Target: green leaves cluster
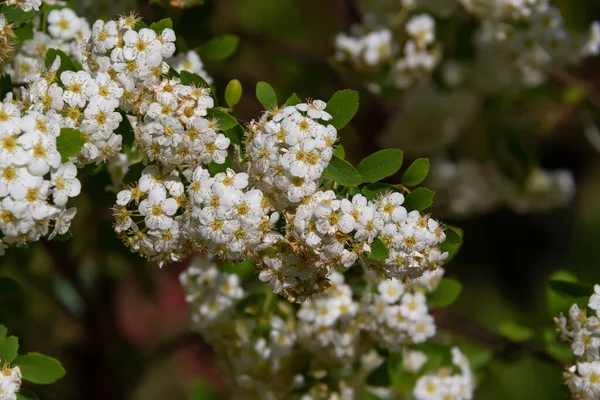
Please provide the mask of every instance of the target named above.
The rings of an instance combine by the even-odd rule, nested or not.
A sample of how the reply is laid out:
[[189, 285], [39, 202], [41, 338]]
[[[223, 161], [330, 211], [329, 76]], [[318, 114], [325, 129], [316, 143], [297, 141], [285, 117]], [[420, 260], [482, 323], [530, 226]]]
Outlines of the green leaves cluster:
[[[65, 371], [60, 362], [55, 359], [39, 353], [32, 352], [25, 354], [19, 354], [19, 340], [16, 336], [8, 335], [8, 330], [4, 325], [0, 325], [0, 368], [6, 364], [11, 368], [19, 367], [23, 380], [36, 384], [49, 384], [53, 383], [65, 375]], [[15, 298], [20, 295], [20, 285], [15, 281], [6, 277], [0, 277], [0, 301]], [[22, 395], [18, 398], [25, 398]]]

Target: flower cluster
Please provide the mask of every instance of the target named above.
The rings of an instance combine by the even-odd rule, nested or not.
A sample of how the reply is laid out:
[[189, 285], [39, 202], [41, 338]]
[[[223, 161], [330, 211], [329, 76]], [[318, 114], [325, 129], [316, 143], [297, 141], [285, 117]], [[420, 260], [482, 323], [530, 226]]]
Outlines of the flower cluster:
[[186, 300], [194, 311], [191, 315], [193, 328], [206, 336], [210, 336], [211, 330], [215, 325], [227, 319], [235, 302], [244, 296], [244, 291], [240, 285], [240, 280], [238, 275], [233, 274], [221, 273], [212, 261], [205, 257], [195, 257], [185, 271], [180, 274], [180, 282], [186, 291]]
[[[3, 400], [16, 400], [21, 384], [22, 375], [20, 369], [16, 366], [11, 369], [7, 363], [0, 370], [0, 398]], [[1, 358], [0, 362], [2, 362]]]
[[291, 204], [296, 204], [316, 192], [324, 170], [333, 156], [333, 147], [337, 139], [337, 130], [331, 125], [325, 123], [332, 118], [325, 110], [327, 104], [319, 99], [308, 103], [303, 103], [264, 113], [260, 120], [251, 123], [245, 146], [247, 153], [247, 167], [252, 183], [272, 197], [276, 208], [283, 208]]
[[45, 70], [44, 63], [48, 49], [59, 49], [78, 62], [84, 62], [83, 46], [90, 34], [90, 26], [86, 19], [77, 15], [74, 11], [68, 8], [51, 10], [48, 14], [47, 19], [48, 27], [46, 32], [35, 30], [32, 39], [24, 40], [11, 62], [2, 66], [4, 72], [10, 74], [14, 81], [28, 81]]
[[[435, 20], [428, 14], [420, 14], [413, 16], [406, 21], [395, 19], [392, 23], [390, 28], [379, 29], [369, 32], [367, 27], [354, 27], [358, 37], [349, 36], [343, 33], [339, 34], [336, 39], [336, 57], [338, 61], [351, 61], [354, 67], [359, 70], [371, 74], [385, 67], [389, 67], [389, 83], [400, 90], [409, 87], [416, 81], [428, 77], [437, 65], [440, 59], [439, 47], [436, 43], [435, 32]], [[405, 31], [397, 35], [393, 33], [402, 24]], [[376, 85], [371, 85], [371, 89], [378, 90]]]
[[586, 308], [582, 309], [576, 304], [572, 305], [568, 314], [568, 318], [561, 314], [555, 320], [558, 332], [561, 339], [571, 342], [571, 349], [576, 358], [576, 363], [568, 367], [564, 373], [565, 380], [574, 398], [578, 398], [587, 400], [597, 399], [600, 395], [600, 285], [594, 285], [595, 293], [590, 297], [588, 305], [589, 309], [594, 310], [596, 315], [589, 317]]
[[66, 233], [76, 213], [76, 208], [67, 208], [68, 199], [80, 193], [81, 186], [77, 176], [77, 168], [70, 162], [63, 163], [57, 148], [57, 138], [60, 132], [60, 117], [53, 112], [44, 113], [35, 109], [23, 111], [20, 104], [12, 101], [10, 93], [0, 105], [0, 233], [0, 250], [3, 254], [5, 243], [16, 244], [24, 244], [31, 241], [37, 241], [40, 237], [49, 235], [50, 239], [57, 235]]
[[420, 377], [417, 381], [413, 394], [416, 400], [469, 400], [473, 398], [473, 393], [475, 385], [468, 358], [456, 347], [451, 349], [453, 365], [459, 369], [461, 373], [452, 373], [452, 369], [443, 368], [434, 374], [427, 374]]
[[482, 164], [472, 160], [463, 159], [455, 163], [440, 159], [435, 159], [433, 163], [429, 181], [430, 186], [438, 189], [441, 194], [437, 204], [456, 216], [472, 215], [485, 212], [501, 205], [507, 206], [519, 213], [548, 210], [565, 204], [573, 197], [575, 189], [573, 174], [567, 170], [558, 170], [550, 171], [539, 168], [532, 169], [521, 186], [503, 176], [494, 164], [488, 163]]
[[[406, 284], [393, 280], [372, 280], [368, 283], [358, 276], [336, 272], [330, 274], [330, 289], [318, 296], [311, 297], [299, 306], [287, 303], [270, 293], [265, 295], [251, 290], [251, 281], [246, 282], [248, 290], [242, 289], [237, 275], [221, 272], [212, 261], [197, 257], [181, 276], [191, 308], [193, 327], [215, 350], [218, 361], [236, 397], [285, 398], [306, 400], [331, 398], [352, 399], [362, 393], [374, 390], [393, 392], [394, 388], [370, 387], [365, 379], [385, 361], [378, 352], [386, 351], [403, 358], [404, 370], [417, 375], [427, 360], [427, 354], [410, 348], [432, 336], [435, 331], [433, 319], [428, 313], [423, 294], [435, 290], [443, 274], [442, 269]], [[437, 373], [425, 375], [418, 380], [414, 392], [415, 398], [422, 400], [450, 398], [458, 400], [472, 398], [474, 383], [467, 360], [458, 350], [453, 349], [453, 362], [461, 370], [460, 374], [451, 375], [452, 369], [446, 368]], [[393, 324], [404, 324], [396, 329], [399, 333], [392, 337], [394, 327], [377, 316], [387, 313]]]
[[425, 295], [426, 293], [435, 291], [444, 271], [441, 267], [433, 273], [429, 273], [416, 280], [404, 284], [394, 278], [387, 280], [383, 280], [378, 284], [376, 293], [369, 293], [365, 295], [361, 305], [363, 312], [362, 318], [364, 329], [370, 332], [373, 338], [381, 347], [395, 351], [399, 351], [408, 343], [421, 343], [434, 336], [436, 332], [436, 327], [434, 319], [429, 313]]

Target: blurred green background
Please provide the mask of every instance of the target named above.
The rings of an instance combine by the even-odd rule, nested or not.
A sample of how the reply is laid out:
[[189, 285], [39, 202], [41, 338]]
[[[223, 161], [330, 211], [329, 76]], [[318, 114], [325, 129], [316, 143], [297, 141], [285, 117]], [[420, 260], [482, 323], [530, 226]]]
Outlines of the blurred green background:
[[[75, 201], [79, 210], [69, 241], [40, 242], [23, 249], [12, 249], [0, 261], [0, 275], [18, 279], [23, 289], [22, 297], [9, 303], [0, 318], [20, 338], [23, 351], [40, 351], [62, 360], [68, 375], [56, 384], [39, 390], [40, 399], [213, 399], [209, 386], [227, 398], [227, 391], [215, 368], [210, 349], [195, 335], [188, 333], [186, 305], [177, 278], [185, 263], [160, 269], [127, 252], [111, 230], [111, 210], [115, 196], [103, 190], [110, 180], [105, 170], [83, 176], [84, 191]], [[577, 113], [561, 102], [561, 85], [549, 84], [549, 89], [530, 96], [535, 107], [511, 110], [520, 115], [535, 111], [534, 118], [562, 111], [562, 117], [548, 129], [530, 132], [539, 143], [538, 153], [543, 167], [570, 169], [575, 175], [578, 190], [570, 206], [544, 213], [523, 215], [504, 210], [466, 220], [444, 222], [464, 228], [465, 243], [459, 255], [447, 266], [447, 273], [464, 283], [464, 291], [459, 301], [440, 317], [454, 334], [441, 333], [439, 339], [473, 343], [473, 332], [498, 332], [506, 321], [532, 327], [536, 346], [544, 348], [544, 338], [552, 340], [552, 310], [548, 308], [547, 279], [556, 270], [567, 270], [586, 283], [600, 282], [600, 270], [595, 253], [600, 244], [600, 156], [587, 140]], [[357, 9], [351, 0], [207, 0], [203, 5], [184, 11], [128, 1], [81, 3], [82, 12], [91, 20], [135, 9], [148, 23], [170, 16], [188, 48], [195, 48], [215, 35], [229, 32], [240, 37], [238, 52], [227, 61], [204, 64], [213, 79], [221, 99], [228, 80], [238, 78], [245, 90], [235, 115], [246, 122], [260, 115], [261, 109], [254, 96], [254, 86], [259, 79], [269, 82], [283, 100], [294, 92], [301, 98], [328, 99], [337, 89], [352, 88], [361, 92], [361, 106], [355, 120], [340, 135], [348, 158], [355, 163], [376, 149], [374, 139], [397, 108], [383, 105], [381, 100], [366, 91], [359, 80], [342, 76], [331, 63], [335, 35], [358, 21]], [[565, 399], [569, 397], [562, 384], [561, 367], [519, 347], [500, 352], [483, 368], [475, 399]], [[555, 2], [563, 11], [570, 27], [584, 31], [594, 18], [600, 18], [600, 1], [563, 0]], [[573, 73], [592, 84], [600, 79], [598, 60], [591, 60]], [[473, 328], [456, 322], [464, 318], [473, 322]], [[495, 343], [484, 341], [492, 350]]]

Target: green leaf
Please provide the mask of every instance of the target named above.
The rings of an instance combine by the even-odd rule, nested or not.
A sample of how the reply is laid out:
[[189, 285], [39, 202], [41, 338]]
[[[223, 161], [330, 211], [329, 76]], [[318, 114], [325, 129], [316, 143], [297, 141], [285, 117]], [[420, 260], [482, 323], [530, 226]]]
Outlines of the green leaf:
[[256, 97], [266, 110], [271, 110], [276, 108], [278, 104], [277, 96], [275, 91], [272, 86], [267, 83], [263, 81], [259, 81], [256, 86]]
[[296, 94], [297, 93], [294, 93], [286, 100], [285, 105], [289, 106], [293, 106], [302, 103], [302, 102]]
[[331, 124], [338, 130], [339, 130], [346, 126], [352, 119], [358, 110], [359, 104], [359, 95], [357, 91], [347, 89], [336, 92], [328, 101], [325, 111], [329, 113], [333, 118], [327, 122]]
[[189, 397], [190, 400], [217, 400], [221, 398], [219, 394], [214, 387], [207, 382], [203, 380], [197, 380], [192, 384]]
[[57, 149], [61, 155], [62, 162], [68, 162], [69, 157], [74, 156], [80, 152], [86, 142], [81, 132], [75, 129], [71, 128], [61, 128], [60, 134], [57, 140]]
[[60, 362], [57, 360], [39, 353], [32, 352], [25, 355], [18, 356], [13, 364], [19, 366], [24, 380], [38, 384], [50, 384], [65, 376], [65, 371]]
[[429, 159], [425, 158], [417, 158], [408, 168], [405, 172], [402, 179], [402, 184], [406, 186], [414, 186], [420, 184], [427, 176], [429, 172], [430, 168], [430, 163]]
[[193, 84], [197, 86], [206, 88], [210, 88], [210, 86], [200, 75], [186, 71], [181, 71], [180, 76], [181, 83], [184, 85], [189, 85]]
[[[565, 295], [562, 291], [557, 293], [551, 287], [548, 282], [546, 289], [546, 297], [549, 316], [556, 316], [561, 313], [567, 313], [572, 304], [581, 302], [583, 304], [587, 304], [589, 298], [589, 294], [583, 297], [573, 297], [569, 295]], [[552, 273], [549, 278], [549, 281], [563, 281], [577, 283], [578, 280], [575, 274], [567, 270], [559, 270]]]
[[8, 74], [3, 74], [0, 78], [0, 101], [1, 101], [5, 98], [8, 93], [12, 93], [12, 80], [10, 75]]
[[500, 333], [507, 338], [515, 342], [523, 342], [529, 340], [533, 337], [534, 333], [533, 329], [519, 324], [514, 321], [510, 320], [506, 320], [500, 325], [499, 330]]
[[366, 381], [369, 386], [380, 387], [389, 387], [391, 383], [391, 378], [389, 373], [388, 362], [387, 358], [381, 365], [369, 374]]
[[239, 43], [239, 39], [237, 36], [230, 34], [227, 34], [219, 36], [213, 38], [201, 46], [199, 53], [202, 59], [213, 61], [221, 61], [226, 59], [233, 55], [235, 52]]
[[36, 12], [33, 10], [25, 12], [16, 6], [10, 7], [12, 6], [3, 5], [0, 8], [0, 14], [3, 14], [7, 20], [7, 21], [15, 23], [15, 25], [18, 25], [29, 22], [32, 19]]
[[4, 340], [6, 337], [8, 330], [5, 325], [0, 325], [0, 341]]
[[334, 151], [334, 155], [338, 157], [338, 158], [345, 159], [345, 151], [344, 147], [340, 144], [337, 145]]
[[361, 177], [357, 170], [348, 162], [334, 155], [326, 169], [324, 171], [324, 175], [341, 185], [349, 187], [357, 186], [362, 183]]
[[359, 164], [357, 168], [364, 182], [371, 183], [376, 182], [393, 175], [401, 168], [403, 160], [403, 151], [396, 149], [385, 149], [372, 154], [363, 159]]
[[381, 195], [385, 193], [392, 192], [397, 192], [402, 193], [402, 191], [392, 185], [384, 183], [376, 182], [378, 183], [372, 183], [362, 188], [361, 192], [367, 199], [371, 200], [375, 200]]
[[564, 363], [568, 363], [572, 360], [573, 354], [570, 345], [566, 343], [558, 341], [556, 329], [549, 327], [543, 329], [542, 333], [542, 337], [544, 344], [544, 348], [547, 353], [556, 359]]
[[[446, 236], [446, 238], [445, 243], [452, 244], [461, 244], [462, 242], [462, 230], [459, 229], [461, 228], [456, 228], [449, 226], [447, 226], [444, 232]], [[455, 229], [460, 230], [460, 233], [456, 233]]]
[[572, 297], [576, 298], [581, 297], [588, 297], [595, 292], [592, 286], [579, 283], [575, 282], [571, 282], [563, 280], [550, 280], [549, 283], [550, 287], [555, 293], [559, 295]]
[[484, 367], [490, 363], [492, 359], [493, 352], [489, 349], [473, 341], [474, 342], [464, 343], [460, 344], [460, 349], [469, 360], [470, 364], [472, 370], [476, 370]]
[[233, 78], [228, 84], [225, 90], [225, 99], [226, 103], [231, 110], [236, 104], [237, 105], [240, 100], [242, 96], [242, 86], [239, 80]]
[[19, 343], [18, 338], [14, 336], [10, 336], [0, 341], [0, 366], [7, 362], [12, 363], [18, 355]]
[[[180, 80], [183, 85], [193, 85], [197, 87], [203, 88], [207, 88], [211, 89], [211, 95], [214, 100], [214, 92], [211, 87], [200, 75], [186, 71], [181, 71], [179, 75]], [[216, 106], [216, 100], [215, 103]]]
[[418, 346], [418, 349], [426, 353], [428, 359], [419, 372], [421, 374], [425, 374], [431, 372], [437, 371], [444, 366], [448, 366], [452, 364], [452, 358], [450, 350], [448, 347], [439, 344], [431, 343], [425, 343]]
[[447, 227], [445, 231], [446, 237], [446, 241], [439, 246], [441, 252], [448, 252], [448, 256], [446, 259], [446, 263], [452, 260], [458, 252], [462, 246], [463, 241], [464, 233], [462, 229], [458, 227]]
[[380, 238], [376, 238], [372, 244], [371, 252], [369, 254], [369, 258], [376, 261], [381, 261], [386, 260], [389, 256], [389, 251], [386, 245]]
[[34, 35], [33, 24], [29, 23], [28, 23], [19, 28], [14, 30], [14, 32], [20, 43], [23, 43], [23, 41], [33, 39]]
[[149, 28], [149, 27], [142, 19], [138, 19], [138, 20], [134, 26], [133, 29], [137, 31], [141, 30], [143, 28]]
[[149, 28], [156, 32], [159, 36], [163, 31], [165, 29], [173, 29], [173, 24], [171, 19], [169, 18], [165, 18], [161, 20], [153, 23], [152, 23]]
[[57, 56], [60, 58], [60, 66], [56, 73], [58, 78], [62, 72], [68, 70], [73, 71], [77, 71], [81, 69], [81, 68], [78, 69], [74, 63], [68, 55], [61, 50], [51, 48], [47, 50], [44, 63], [46, 68], [50, 69]]
[[238, 125], [239, 125], [237, 121], [234, 117], [227, 113], [219, 109], [215, 108], [207, 109], [207, 117], [217, 119], [217, 123], [219, 128], [224, 131], [233, 128]]
[[123, 139], [122, 138], [122, 143], [124, 146], [134, 144], [135, 136], [133, 128], [128, 118], [126, 113], [122, 111], [118, 111], [121, 114], [122, 120], [121, 122], [115, 131], [115, 133], [121, 135]]
[[241, 145], [245, 132], [241, 125], [238, 124], [233, 127], [229, 129], [224, 131], [225, 135], [229, 138], [232, 143], [237, 145]]
[[20, 291], [20, 287], [18, 283], [12, 279], [4, 277], [0, 277], [0, 300], [4, 300], [15, 296]]
[[223, 271], [228, 273], [235, 274], [243, 278], [250, 277], [253, 273], [255, 269], [255, 260], [244, 260], [239, 262], [223, 262], [219, 263], [219, 268]]
[[17, 400], [39, 400], [39, 398], [35, 393], [30, 390], [26, 388], [21, 388], [19, 392], [18, 394], [17, 392]]
[[457, 300], [461, 293], [463, 288], [462, 284], [454, 279], [450, 278], [443, 278], [439, 284], [435, 292], [428, 294], [428, 306], [432, 308], [441, 308], [449, 306]]
[[433, 204], [433, 200], [435, 196], [435, 192], [431, 190], [426, 188], [421, 187], [416, 189], [406, 196], [405, 195], [404, 207], [410, 211], [415, 210], [423, 210], [429, 207]]

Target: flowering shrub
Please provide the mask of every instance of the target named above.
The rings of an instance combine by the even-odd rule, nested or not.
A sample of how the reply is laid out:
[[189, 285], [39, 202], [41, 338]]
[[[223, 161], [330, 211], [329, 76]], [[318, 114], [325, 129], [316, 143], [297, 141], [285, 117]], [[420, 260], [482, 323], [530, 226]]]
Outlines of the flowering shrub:
[[[93, 176], [107, 171], [113, 233], [122, 243], [122, 249], [164, 269], [179, 268], [193, 332], [211, 347], [232, 398], [296, 399], [472, 399], [489, 363], [503, 351], [477, 347], [454, 336], [447, 307], [461, 295], [462, 284], [445, 276], [447, 264], [462, 246], [463, 230], [440, 221], [438, 215], [451, 218], [487, 212], [502, 205], [519, 212], [542, 211], [563, 205], [573, 197], [575, 182], [569, 170], [544, 170], [527, 153], [513, 165], [501, 154], [488, 161], [473, 152], [456, 152], [462, 132], [477, 126], [484, 130], [509, 124], [499, 112], [486, 110], [486, 104], [503, 95], [537, 89], [564, 69], [600, 52], [599, 26], [593, 23], [589, 37], [566, 30], [560, 10], [548, 1], [386, 0], [360, 2], [365, 21], [336, 37], [334, 67], [362, 83], [381, 104], [400, 100], [403, 112], [394, 114], [376, 140], [382, 148], [354, 163], [339, 141], [359, 109], [359, 91], [338, 89], [327, 101], [287, 94], [285, 102], [270, 84], [259, 80], [254, 91], [262, 110], [247, 122], [237, 115], [243, 93], [242, 83], [234, 78], [223, 88], [225, 104], [219, 102], [221, 79], [212, 78], [201, 59], [224, 60], [234, 52], [239, 38], [225, 34], [206, 43], [197, 52], [175, 33], [170, 17], [148, 24], [134, 13], [90, 23], [65, 2], [50, 0], [7, 0], [0, 7], [0, 254], [9, 256], [36, 242], [68, 240], [80, 208], [90, 216], [82, 197], [94, 192]], [[573, 304], [567, 317], [556, 318], [560, 338], [571, 340], [576, 363], [563, 374], [574, 397], [592, 399], [599, 396], [597, 320]], [[51, 384], [66, 374], [58, 360], [34, 352], [18, 356], [19, 342], [0, 324], [0, 400], [36, 398], [22, 382]], [[550, 329], [543, 350], [536, 346], [531, 328], [508, 320], [495, 332], [484, 334], [505, 347], [517, 347], [553, 364], [568, 361]], [[107, 300], [91, 301], [86, 287], [99, 268], [91, 261], [87, 268], [65, 268], [73, 290], [61, 291], [76, 322], [85, 308]], [[435, 32], [439, 23], [451, 21], [469, 20], [468, 32], [449, 26], [456, 40], [473, 39], [469, 55], [461, 55]], [[556, 278], [550, 282], [549, 296], [575, 301], [590, 294], [589, 286]], [[19, 285], [8, 276], [0, 279], [0, 300], [19, 297]], [[109, 332], [92, 317], [82, 320], [86, 330]], [[588, 301], [591, 309], [600, 310], [600, 286]], [[175, 8], [193, 7], [200, 1], [164, 1]], [[495, 150], [495, 138], [486, 137], [478, 146]], [[500, 137], [498, 147], [502, 149], [514, 137]], [[124, 261], [118, 257], [109, 261], [117, 271]], [[591, 93], [576, 93], [578, 103]], [[102, 332], [93, 335], [101, 343]]]

